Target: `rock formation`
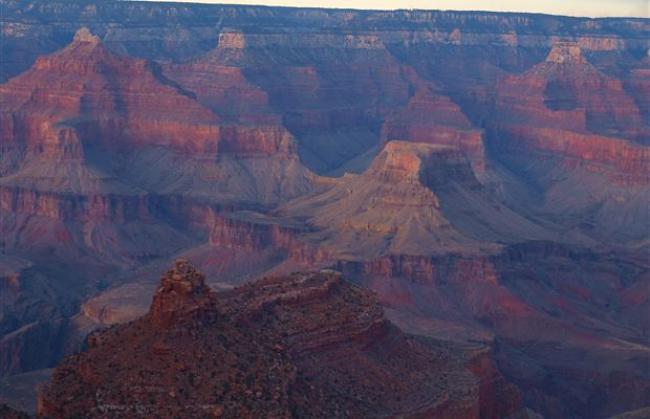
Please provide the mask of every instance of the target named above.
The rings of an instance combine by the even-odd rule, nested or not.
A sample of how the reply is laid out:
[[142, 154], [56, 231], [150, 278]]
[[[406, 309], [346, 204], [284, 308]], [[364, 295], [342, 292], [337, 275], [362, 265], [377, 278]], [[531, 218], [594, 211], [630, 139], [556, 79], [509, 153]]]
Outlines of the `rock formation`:
[[[195, 94], [164, 77], [156, 64], [115, 54], [85, 28], [79, 30], [71, 45], [55, 53], [39, 59], [31, 69], [2, 86], [2, 130], [1, 134], [3, 186], [86, 194], [142, 194], [148, 191], [186, 193], [205, 196], [213, 193], [212, 179], [228, 179], [229, 184], [221, 184], [218, 192], [224, 199], [271, 203], [283, 199], [284, 195], [295, 196], [310, 189], [311, 174], [298, 163], [293, 137], [278, 122], [255, 126], [238, 110], [230, 109], [242, 117], [230, 122], [228, 113], [222, 117], [199, 103]], [[224, 89], [231, 91], [224, 80], [217, 80]], [[252, 187], [258, 194], [246, 193]], [[278, 189], [276, 183], [286, 184]]]
[[471, 160], [475, 168], [480, 171], [485, 170], [484, 147], [482, 132], [474, 127], [461, 110], [452, 100], [444, 95], [439, 88], [432, 84], [422, 81], [413, 69], [408, 68], [403, 71], [407, 74], [414, 91], [405, 107], [387, 117], [382, 127], [381, 137], [383, 142], [394, 140], [408, 141], [452, 146], [464, 152]]
[[509, 75], [502, 79], [497, 87], [497, 102], [498, 118], [504, 124], [509, 123], [526, 125], [532, 128], [539, 127], [562, 129], [604, 136], [620, 137], [632, 140], [639, 140], [648, 135], [647, 126], [641, 119], [640, 111], [633, 99], [626, 93], [620, 80], [608, 77], [593, 66], [584, 56], [578, 43], [560, 43], [554, 45], [545, 61], [535, 66], [520, 76]]
[[[650, 161], [650, 150], [643, 143], [648, 135], [648, 124], [642, 121], [640, 109], [619, 80], [612, 78], [595, 68], [585, 57], [579, 44], [562, 42], [554, 45], [545, 61], [536, 65], [522, 75], [507, 75], [501, 78], [496, 88], [495, 117], [490, 123], [492, 131], [490, 146], [495, 157], [520, 176], [526, 177], [540, 189], [537, 203], [530, 203], [531, 210], [546, 218], [551, 217], [570, 227], [570, 219], [583, 219], [584, 225], [593, 226], [593, 231], [583, 230], [586, 234], [603, 233], [599, 238], [616, 235], [618, 240], [631, 241], [640, 239], [634, 226], [648, 222], [639, 206], [648, 192], [649, 179], [647, 174]], [[557, 200], [559, 196], [572, 196], [572, 199]], [[518, 202], [527, 201], [519, 197]]]
[[186, 94], [157, 77], [151, 65], [145, 61], [116, 55], [108, 50], [99, 39], [84, 28], [77, 33], [69, 46], [49, 56], [40, 58], [30, 70], [2, 86], [2, 144], [10, 156], [15, 152], [30, 155], [82, 157], [82, 146], [100, 146], [107, 149], [119, 150], [128, 147], [148, 145], [163, 146], [199, 152], [216, 152], [219, 136], [217, 117]]
[[187, 417], [256, 417], [260, 415], [279, 417], [369, 417], [389, 415], [452, 417], [501, 417], [521, 411], [521, 401], [516, 389], [500, 383], [504, 403], [496, 407], [482, 396], [499, 377], [483, 382], [476, 377], [489, 377], [482, 369], [491, 367], [489, 359], [482, 360], [468, 370], [460, 364], [463, 358], [402, 334], [384, 318], [382, 310], [370, 293], [348, 284], [336, 272], [297, 274], [283, 278], [268, 278], [222, 294], [215, 294], [206, 286], [204, 277], [182, 259], [162, 279], [148, 314], [134, 322], [91, 335], [88, 340], [88, 350], [70, 358], [57, 368], [52, 383], [42, 396], [39, 413], [46, 417], [67, 417], [81, 414], [91, 417], [146, 417], [153, 414], [169, 418], [181, 413]]
[[[522, 217], [489, 196], [475, 176], [469, 158], [459, 149], [444, 145], [392, 141], [387, 144], [365, 172], [359, 175], [347, 174], [334, 187], [323, 193], [291, 201], [280, 209], [280, 214], [301, 218], [307, 217], [308, 224], [319, 231], [305, 237], [335, 251], [343, 258], [366, 260], [390, 254], [420, 255], [424, 254], [449, 253], [483, 254], [498, 251], [496, 240], [517, 240], [516, 237], [543, 237], [548, 233], [531, 221]], [[477, 220], [489, 227], [481, 232], [475, 225], [467, 226], [468, 218]], [[498, 225], [507, 218], [509, 225], [507, 232]], [[460, 207], [465, 212], [473, 211], [471, 217], [463, 217]]]

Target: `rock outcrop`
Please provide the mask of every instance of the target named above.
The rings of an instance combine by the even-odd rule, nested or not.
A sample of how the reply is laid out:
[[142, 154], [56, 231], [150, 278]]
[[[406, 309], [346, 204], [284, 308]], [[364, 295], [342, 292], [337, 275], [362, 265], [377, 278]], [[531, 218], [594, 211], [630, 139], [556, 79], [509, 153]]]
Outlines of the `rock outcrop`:
[[488, 377], [475, 366], [465, 369], [458, 354], [406, 336], [387, 321], [372, 294], [348, 284], [335, 272], [296, 274], [289, 277], [263, 279], [226, 293], [216, 294], [205, 285], [204, 277], [185, 261], [178, 261], [172, 270], [163, 276], [148, 313], [142, 319], [90, 335], [87, 351], [66, 360], [55, 371], [52, 383], [43, 394], [39, 404], [39, 414], [48, 417], [67, 417], [82, 414], [89, 417], [147, 417], [152, 414], [169, 418], [181, 413], [187, 417], [253, 417], [261, 415], [279, 417], [370, 417], [390, 415], [452, 417], [501, 417], [521, 411], [521, 401], [514, 387], [507, 396], [510, 402], [496, 407], [483, 397], [495, 380], [478, 381]]
[[162, 278], [160, 286], [154, 295], [149, 314], [153, 325], [163, 328], [168, 327], [176, 322], [178, 318], [188, 319], [193, 317], [198, 323], [214, 321], [208, 318], [216, 313], [213, 301], [209, 298], [210, 292], [209, 288], [205, 283], [205, 279], [202, 274], [198, 272], [185, 260], [177, 260], [174, 267]]
[[[356, 257], [369, 258], [386, 253], [418, 253], [421, 245], [433, 252], [437, 247], [452, 251], [478, 251], [480, 244], [455, 231], [442, 213], [439, 198], [424, 182], [435, 181], [433, 172], [430, 180], [426, 179], [428, 168], [436, 168], [435, 164], [429, 165], [430, 160], [444, 161], [445, 168], [453, 168], [449, 172], [459, 176], [471, 174], [470, 166], [457, 151], [441, 145], [428, 145], [394, 141], [388, 143], [366, 172], [360, 175], [346, 174], [336, 186], [320, 195], [300, 199], [287, 205], [282, 212], [295, 217], [309, 217], [309, 223], [323, 231], [320, 241], [321, 245], [336, 249], [342, 254], [355, 250]], [[455, 173], [454, 169], [459, 167], [466, 169], [465, 173]]]
[[637, 103], [624, 87], [623, 83], [599, 70], [587, 59], [579, 43], [560, 42], [552, 48], [546, 59], [520, 75], [505, 75], [497, 82], [494, 117], [490, 122], [489, 148], [493, 157], [518, 176], [537, 188], [536, 197], [531, 199], [516, 192], [517, 197], [510, 197], [510, 202], [520, 202], [532, 213], [543, 218], [556, 220], [570, 229], [575, 228], [599, 240], [616, 236], [618, 241], [631, 242], [642, 239], [635, 226], [648, 223], [648, 219], [641, 207], [650, 187], [648, 168], [650, 164], [650, 149], [644, 144], [650, 132]]
[[[546, 242], [510, 245], [497, 255], [486, 257], [449, 256], [439, 257], [395, 256], [364, 262], [338, 262], [337, 267], [348, 277], [376, 291], [381, 302], [390, 309], [389, 316], [399, 327], [411, 333], [475, 341], [496, 341], [498, 364], [508, 378], [523, 388], [528, 407], [552, 417], [565, 417], [572, 414], [608, 417], [630, 406], [642, 407], [650, 389], [647, 372], [647, 345], [643, 344], [648, 332], [646, 321], [639, 323], [638, 310], [647, 307], [647, 293], [640, 290], [648, 284], [648, 268], [631, 261], [607, 261], [603, 256], [575, 246], [568, 247]], [[533, 384], [558, 375], [562, 369], [569, 376], [552, 386]], [[608, 397], [598, 397], [603, 386], [608, 387]], [[577, 385], [586, 376], [592, 377], [589, 385]], [[612, 307], [608, 314], [602, 314], [601, 306]], [[518, 367], [523, 361], [529, 367], [525, 370]], [[560, 349], [554, 342], [562, 342]]]
[[548, 62], [566, 65], [583, 65], [587, 64], [587, 61], [583, 55], [581, 47], [577, 43], [569, 42], [559, 42], [554, 44], [546, 60]]
[[[205, 107], [199, 102], [205, 93], [194, 84], [184, 87], [164, 76], [158, 64], [113, 53], [98, 38], [83, 27], [68, 47], [38, 60], [31, 69], [0, 87], [1, 115], [0, 147], [3, 151], [0, 164], [1, 184], [10, 187], [63, 193], [129, 195], [153, 192], [220, 196], [216, 199], [269, 204], [310, 191], [314, 177], [298, 161], [294, 137], [275, 119], [255, 123], [240, 110], [226, 107], [235, 97], [213, 99], [222, 105], [215, 106], [208, 100]], [[232, 90], [227, 79], [212, 80], [228, 91]], [[197, 77], [192, 70], [184, 74], [193, 79]], [[229, 181], [214, 186], [213, 179]]]
[[[478, 180], [468, 157], [458, 148], [437, 144], [392, 141], [387, 143], [366, 171], [359, 175], [346, 174], [331, 188], [323, 193], [291, 201], [280, 209], [280, 214], [308, 220], [308, 224], [318, 231], [305, 237], [318, 243], [320, 247], [335, 249], [338, 258], [352, 260], [370, 260], [388, 255], [428, 255], [444, 253], [488, 254], [499, 250], [496, 240], [519, 240], [523, 237], [543, 237], [548, 233], [531, 221], [519, 215], [489, 195]], [[480, 231], [462, 213], [472, 213], [472, 219], [480, 219], [482, 224], [489, 227]], [[499, 225], [507, 219], [510, 225], [507, 232]]]

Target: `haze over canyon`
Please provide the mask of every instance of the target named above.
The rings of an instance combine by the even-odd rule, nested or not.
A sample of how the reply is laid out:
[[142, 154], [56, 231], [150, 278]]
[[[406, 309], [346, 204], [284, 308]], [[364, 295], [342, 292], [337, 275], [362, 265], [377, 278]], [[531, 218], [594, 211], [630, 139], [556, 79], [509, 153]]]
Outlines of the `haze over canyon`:
[[363, 11], [145, 2], [2, 0], [0, 63], [0, 414], [9, 417], [264, 417], [571, 418], [647, 417], [650, 410], [650, 19], [635, 18], [592, 19], [529, 14], [438, 11]]

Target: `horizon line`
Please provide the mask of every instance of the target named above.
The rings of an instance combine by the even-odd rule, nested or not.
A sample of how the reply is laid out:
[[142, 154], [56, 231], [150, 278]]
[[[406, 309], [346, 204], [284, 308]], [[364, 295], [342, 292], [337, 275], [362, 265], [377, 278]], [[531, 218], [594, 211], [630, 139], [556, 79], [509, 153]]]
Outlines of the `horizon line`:
[[326, 6], [308, 4], [304, 5], [286, 4], [288, 0], [276, 0], [265, 4], [257, 2], [245, 2], [237, 1], [229, 2], [206, 0], [116, 0], [122, 2], [156, 3], [183, 4], [193, 4], [222, 6], [245, 7], [280, 8], [289, 9], [308, 9], [319, 10], [385, 12], [430, 12], [493, 13], [518, 14], [590, 19], [633, 19], [650, 20], [650, 11], [644, 15], [628, 13], [616, 14], [597, 14], [591, 15], [566, 13], [538, 10], [515, 10], [472, 8], [448, 8], [444, 7], [438, 8], [404, 7], [391, 8], [381, 7], [365, 7], [324, 5]]

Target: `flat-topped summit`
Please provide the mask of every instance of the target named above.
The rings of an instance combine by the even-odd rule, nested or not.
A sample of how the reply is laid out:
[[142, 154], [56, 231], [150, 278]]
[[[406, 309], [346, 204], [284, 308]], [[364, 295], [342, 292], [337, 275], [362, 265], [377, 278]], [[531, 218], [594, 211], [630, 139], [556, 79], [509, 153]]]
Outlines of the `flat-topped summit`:
[[229, 30], [227, 29], [219, 34], [218, 43], [218, 48], [223, 49], [245, 49], [247, 44], [245, 36], [243, 32], [238, 30]]
[[82, 27], [74, 34], [73, 42], [78, 43], [90, 43], [97, 44], [101, 42], [101, 40], [98, 36], [93, 34], [88, 28]]
[[587, 61], [582, 53], [582, 49], [574, 42], [556, 42], [553, 46], [545, 61], [560, 64], [587, 64]]
[[448, 146], [397, 141], [390, 141], [373, 161], [368, 169], [359, 175], [349, 175], [342, 178], [339, 184], [321, 194], [293, 201], [282, 209], [283, 214], [306, 218], [312, 226], [322, 229], [323, 244], [345, 256], [354, 255], [359, 258], [371, 259], [388, 254], [421, 255], [423, 247], [429, 253], [446, 251], [473, 253], [492, 252], [497, 247], [490, 245], [484, 245], [456, 229], [444, 215], [438, 189], [461, 188], [469, 191], [480, 187], [468, 160], [459, 149]]
[[434, 159], [438, 156], [442, 156], [440, 159], [443, 164], [449, 163], [451, 165], [462, 155], [458, 149], [451, 146], [436, 144], [416, 143], [405, 141], [394, 140], [388, 142], [378, 157], [374, 161], [369, 170], [371, 176], [388, 181], [399, 181], [410, 180], [415, 182], [419, 182], [423, 171], [427, 169], [427, 164], [429, 160]]

